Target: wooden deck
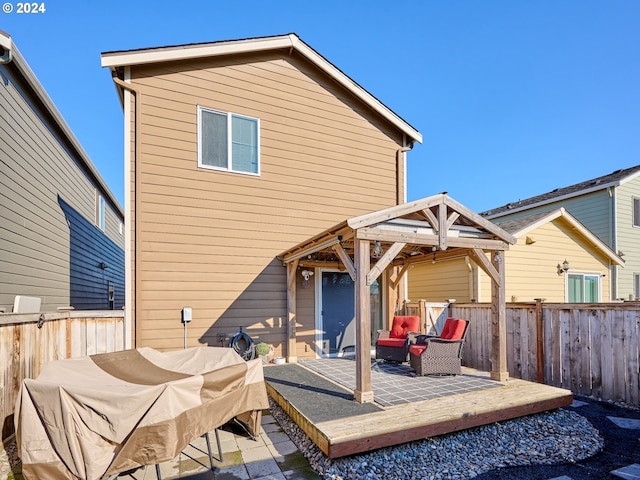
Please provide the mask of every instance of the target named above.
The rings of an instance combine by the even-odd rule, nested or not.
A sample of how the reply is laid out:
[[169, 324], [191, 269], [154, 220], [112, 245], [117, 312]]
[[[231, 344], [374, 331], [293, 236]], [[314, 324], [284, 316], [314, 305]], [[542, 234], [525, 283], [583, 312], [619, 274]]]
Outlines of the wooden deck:
[[[288, 390], [279, 388], [278, 381], [271, 381], [267, 377], [267, 388], [270, 395], [308, 435], [326, 456], [336, 458], [479, 426], [554, 409], [572, 404], [571, 391], [516, 379], [511, 379], [497, 386], [483, 390], [450, 395], [432, 399], [384, 407], [377, 405], [374, 411], [360, 412], [347, 417], [339, 415], [340, 406], [332, 405], [326, 383], [321, 388], [308, 386], [299, 378], [289, 383], [298, 383], [298, 389], [291, 385]], [[307, 411], [307, 406], [327, 401], [326, 410], [321, 421], [314, 421], [312, 414]], [[489, 379], [489, 373], [465, 368], [463, 375], [483, 376]], [[344, 400], [346, 389], [335, 383], [330, 383], [345, 402], [356, 403], [352, 400]], [[331, 412], [332, 408], [336, 416], [331, 419]], [[309, 377], [311, 384], [316, 379]], [[310, 371], [308, 375], [318, 375]], [[317, 395], [329, 395], [323, 398]], [[345, 403], [345, 407], [354, 408]]]

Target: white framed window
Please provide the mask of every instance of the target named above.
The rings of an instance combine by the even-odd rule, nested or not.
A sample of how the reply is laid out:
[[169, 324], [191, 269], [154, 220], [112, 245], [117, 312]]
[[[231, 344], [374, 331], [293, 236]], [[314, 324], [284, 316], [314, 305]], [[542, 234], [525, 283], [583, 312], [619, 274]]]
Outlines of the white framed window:
[[595, 303], [600, 301], [600, 275], [596, 274], [586, 274], [572, 273], [568, 275], [568, 303]]
[[640, 198], [634, 197], [632, 199], [632, 204], [633, 226], [635, 227], [640, 227]]
[[640, 299], [640, 273], [634, 273], [633, 278], [634, 276], [634, 299]]
[[227, 112], [220, 111], [198, 106], [198, 167], [255, 175], [260, 175], [259, 129], [260, 131], [259, 119]]
[[96, 219], [95, 224], [103, 231], [105, 231], [105, 201], [103, 196], [96, 191]]

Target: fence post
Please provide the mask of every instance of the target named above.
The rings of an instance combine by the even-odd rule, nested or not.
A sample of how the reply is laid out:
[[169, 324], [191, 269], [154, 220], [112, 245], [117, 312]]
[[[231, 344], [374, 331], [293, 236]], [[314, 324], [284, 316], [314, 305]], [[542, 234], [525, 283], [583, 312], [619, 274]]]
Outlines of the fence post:
[[536, 298], [536, 341], [537, 347], [536, 351], [537, 367], [537, 383], [544, 383], [544, 366], [545, 361], [544, 354], [543, 321], [543, 315], [542, 302], [546, 299], [542, 298]]

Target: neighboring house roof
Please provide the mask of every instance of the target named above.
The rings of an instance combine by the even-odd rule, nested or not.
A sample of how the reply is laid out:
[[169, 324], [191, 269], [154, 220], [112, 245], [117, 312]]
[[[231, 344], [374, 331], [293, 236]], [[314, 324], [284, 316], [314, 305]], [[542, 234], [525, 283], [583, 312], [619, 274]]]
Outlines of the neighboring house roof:
[[550, 211], [542, 212], [511, 220], [506, 220], [502, 222], [494, 222], [501, 228], [517, 238], [521, 238], [530, 232], [543, 225], [556, 219], [561, 218], [582, 236], [586, 239], [599, 251], [613, 263], [620, 266], [624, 265], [624, 260], [619, 256], [572, 215], [563, 207]]
[[13, 41], [10, 35], [0, 30], [0, 64], [13, 64], [44, 109], [46, 111], [76, 154], [76, 158], [82, 165], [88, 175], [100, 189], [105, 197], [120, 216], [124, 218], [124, 211], [83, 148], [33, 72]]
[[274, 50], [296, 51], [384, 118], [409, 137], [411, 143], [416, 142], [422, 143], [422, 135], [414, 128], [343, 72], [299, 38], [295, 33], [285, 35], [251, 38], [236, 40], [211, 42], [120, 51], [103, 52], [101, 56], [103, 67], [108, 67], [113, 71], [120, 67], [135, 65], [228, 55]]
[[582, 195], [611, 187], [617, 187], [640, 175], [640, 165], [624, 169], [619, 169], [609, 174], [555, 190], [536, 196], [514, 202], [492, 209], [479, 213], [486, 218], [494, 218], [524, 210]]

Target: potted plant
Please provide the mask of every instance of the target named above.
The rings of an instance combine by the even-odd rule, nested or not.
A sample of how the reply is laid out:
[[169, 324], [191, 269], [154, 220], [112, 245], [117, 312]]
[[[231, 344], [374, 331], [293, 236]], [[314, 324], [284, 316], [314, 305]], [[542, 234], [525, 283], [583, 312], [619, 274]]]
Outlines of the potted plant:
[[262, 358], [264, 364], [268, 364], [270, 360], [274, 353], [273, 347], [269, 344], [265, 342], [259, 342], [255, 347], [256, 354]]

